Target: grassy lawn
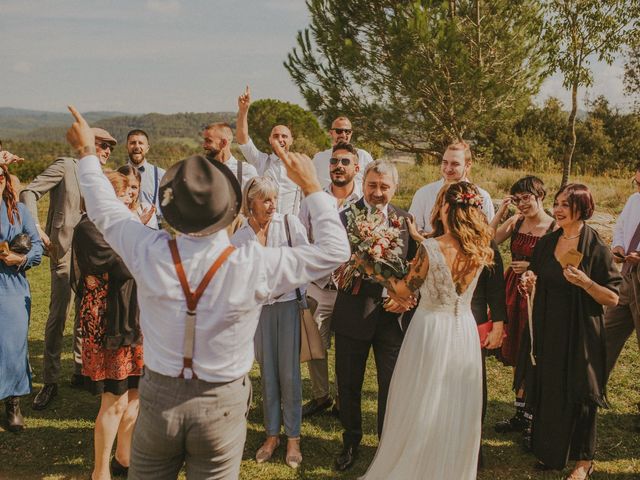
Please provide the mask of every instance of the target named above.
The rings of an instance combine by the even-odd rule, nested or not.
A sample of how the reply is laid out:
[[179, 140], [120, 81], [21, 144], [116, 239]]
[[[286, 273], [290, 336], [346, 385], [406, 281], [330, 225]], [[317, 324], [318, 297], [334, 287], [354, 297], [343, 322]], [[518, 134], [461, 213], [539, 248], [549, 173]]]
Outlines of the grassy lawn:
[[[42, 265], [30, 272], [33, 298], [33, 309], [30, 332], [30, 358], [34, 373], [34, 393], [22, 400], [22, 409], [26, 417], [27, 429], [19, 435], [4, 431], [4, 411], [0, 415], [0, 479], [85, 479], [89, 477], [93, 460], [93, 421], [98, 410], [99, 399], [85, 392], [71, 389], [67, 384], [72, 372], [71, 339], [71, 320], [67, 324], [60, 393], [47, 410], [40, 412], [32, 411], [30, 404], [41, 382], [44, 325], [48, 311], [49, 289], [49, 266], [46, 258]], [[376, 388], [374, 363], [371, 358], [364, 387], [363, 414], [365, 435], [360, 458], [352, 470], [344, 474], [338, 474], [332, 470], [333, 460], [341, 445], [341, 429], [338, 421], [329, 415], [315, 417], [303, 423], [302, 436], [303, 464], [299, 472], [294, 472], [284, 464], [284, 447], [280, 447], [271, 463], [257, 466], [253, 457], [263, 438], [259, 377], [255, 367], [251, 374], [254, 386], [253, 406], [249, 418], [248, 433], [241, 473], [241, 479], [354, 479], [363, 474], [373, 456], [377, 442], [375, 434]], [[625, 480], [640, 479], [640, 434], [634, 430], [634, 418], [637, 413], [636, 403], [640, 400], [640, 354], [633, 336], [625, 348], [609, 385], [609, 398], [613, 408], [601, 411], [598, 427], [598, 447], [595, 479]], [[511, 371], [492, 359], [488, 359], [489, 405], [483, 440], [487, 467], [477, 477], [482, 480], [563, 479], [560, 473], [540, 473], [533, 470], [534, 458], [520, 451], [517, 435], [497, 435], [491, 427], [495, 422], [512, 415]], [[618, 214], [631, 190], [627, 179], [587, 178], [584, 182], [593, 186], [597, 202], [607, 213]], [[496, 199], [500, 199], [511, 183], [525, 173], [478, 166], [473, 179], [487, 189]], [[435, 178], [435, 168], [402, 167], [403, 184], [398, 194], [398, 205], [406, 207], [417, 187]], [[303, 366], [304, 398], [309, 398], [310, 388], [306, 367]], [[550, 185], [549, 191], [553, 192], [558, 183], [557, 176], [542, 175]]]

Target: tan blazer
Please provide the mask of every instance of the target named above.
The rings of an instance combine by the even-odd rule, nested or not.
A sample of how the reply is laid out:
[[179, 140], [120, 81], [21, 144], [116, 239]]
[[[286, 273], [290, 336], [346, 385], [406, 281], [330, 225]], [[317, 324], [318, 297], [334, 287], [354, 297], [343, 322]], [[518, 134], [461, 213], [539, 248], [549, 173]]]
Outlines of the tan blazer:
[[20, 201], [26, 205], [33, 217], [37, 220], [37, 201], [48, 192], [50, 196], [50, 203], [48, 211], [45, 232], [51, 240], [50, 255], [52, 263], [56, 264], [70, 248], [74, 229], [80, 220], [82, 212], [82, 199], [79, 185], [77, 169], [77, 159], [63, 157], [58, 159], [39, 175], [27, 186], [20, 192]]

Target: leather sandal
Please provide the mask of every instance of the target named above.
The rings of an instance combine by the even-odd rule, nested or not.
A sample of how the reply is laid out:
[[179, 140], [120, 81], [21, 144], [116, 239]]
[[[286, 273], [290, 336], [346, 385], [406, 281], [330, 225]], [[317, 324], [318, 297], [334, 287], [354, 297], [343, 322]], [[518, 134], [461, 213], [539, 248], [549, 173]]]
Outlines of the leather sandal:
[[257, 450], [255, 458], [258, 464], [264, 463], [270, 460], [273, 455], [274, 451], [279, 447], [280, 443], [279, 437], [277, 438], [275, 443], [273, 447], [269, 448], [266, 444], [266, 440], [261, 447]]
[[300, 449], [300, 438], [289, 438], [287, 444], [287, 451], [285, 459], [285, 463], [291, 468], [295, 470], [301, 465], [302, 459], [302, 455]]

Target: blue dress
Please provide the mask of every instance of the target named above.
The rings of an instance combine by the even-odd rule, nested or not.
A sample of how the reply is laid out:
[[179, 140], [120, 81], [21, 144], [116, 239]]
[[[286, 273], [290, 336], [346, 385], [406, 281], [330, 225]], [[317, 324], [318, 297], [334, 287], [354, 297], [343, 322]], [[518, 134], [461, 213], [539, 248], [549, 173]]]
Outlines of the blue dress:
[[25, 395], [31, 392], [31, 371], [28, 359], [28, 351], [27, 342], [31, 301], [30, 287], [25, 274], [25, 270], [40, 263], [43, 249], [41, 240], [32, 217], [25, 205], [18, 203], [18, 209], [21, 219], [14, 218], [13, 225], [9, 221], [6, 203], [0, 199], [0, 242], [6, 241], [10, 243], [15, 236], [22, 233], [30, 235], [32, 246], [31, 250], [27, 255], [27, 262], [22, 267], [8, 266], [0, 259], [0, 329], [2, 333], [0, 337], [0, 400], [7, 397]]

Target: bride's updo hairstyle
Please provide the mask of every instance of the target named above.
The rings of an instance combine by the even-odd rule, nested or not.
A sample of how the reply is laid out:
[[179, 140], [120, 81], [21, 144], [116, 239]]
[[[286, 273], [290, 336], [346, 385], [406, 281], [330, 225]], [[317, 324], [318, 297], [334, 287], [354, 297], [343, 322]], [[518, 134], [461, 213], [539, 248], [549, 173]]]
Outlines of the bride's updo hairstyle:
[[494, 252], [490, 244], [493, 237], [493, 233], [482, 210], [483, 199], [475, 185], [468, 182], [462, 181], [444, 185], [437, 196], [435, 204], [431, 214], [431, 223], [434, 229], [432, 236], [437, 237], [445, 233], [444, 225], [440, 217], [440, 209], [445, 203], [449, 205], [447, 220], [449, 231], [459, 242], [462, 250], [466, 256], [479, 266], [492, 265]]

